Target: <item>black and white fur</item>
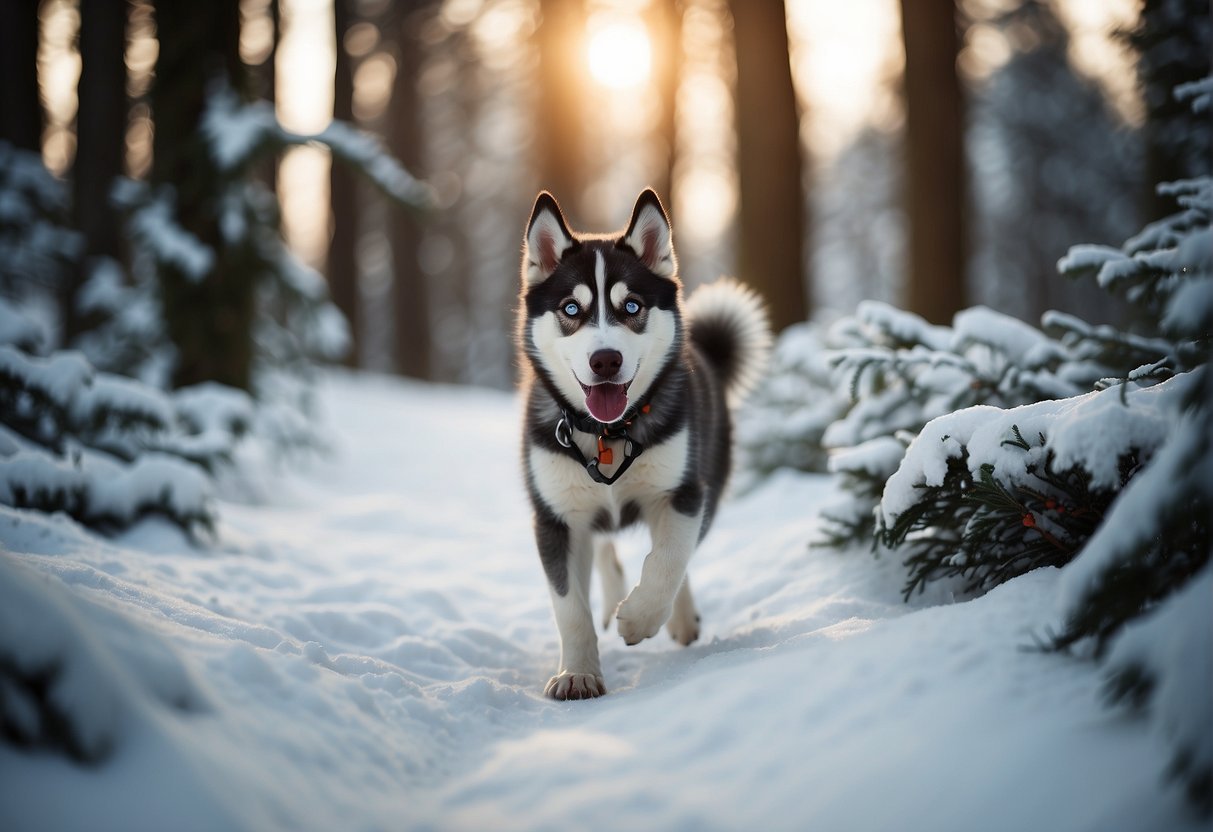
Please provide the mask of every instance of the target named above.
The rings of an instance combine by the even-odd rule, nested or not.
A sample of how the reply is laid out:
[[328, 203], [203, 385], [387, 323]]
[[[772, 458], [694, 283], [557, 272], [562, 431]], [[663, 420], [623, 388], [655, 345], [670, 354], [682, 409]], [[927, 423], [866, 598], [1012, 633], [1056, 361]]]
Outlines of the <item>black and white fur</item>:
[[[727, 279], [698, 290], [684, 305], [669, 221], [656, 194], [648, 189], [639, 196], [626, 231], [618, 235], [571, 234], [555, 199], [545, 191], [538, 196], [525, 236], [518, 338], [526, 359], [523, 463], [533, 508], [536, 543], [549, 586], [561, 643], [560, 667], [545, 689], [555, 699], [585, 699], [606, 693], [589, 599], [591, 565], [599, 568], [604, 600], [603, 627], [615, 616], [620, 635], [629, 646], [655, 635], [665, 623], [674, 639], [685, 646], [699, 638], [699, 620], [686, 577], [687, 562], [710, 525], [730, 469], [730, 418], [727, 405], [747, 392], [763, 366], [770, 340], [765, 314], [755, 293]], [[599, 382], [625, 386], [627, 402], [628, 434], [646, 448], [613, 486], [593, 481], [575, 451], [557, 441], [557, 425], [566, 413], [580, 426], [571, 435], [585, 460], [596, 457], [598, 437], [587, 403], [590, 389]], [[653, 542], [637, 585], [629, 591], [609, 533], [639, 520], [648, 524]], [[624, 454], [623, 442], [607, 440], [615, 461], [599, 466], [606, 476], [617, 470]], [[603, 354], [617, 356], [608, 367], [596, 358]], [[645, 401], [648, 412], [635, 411]]]

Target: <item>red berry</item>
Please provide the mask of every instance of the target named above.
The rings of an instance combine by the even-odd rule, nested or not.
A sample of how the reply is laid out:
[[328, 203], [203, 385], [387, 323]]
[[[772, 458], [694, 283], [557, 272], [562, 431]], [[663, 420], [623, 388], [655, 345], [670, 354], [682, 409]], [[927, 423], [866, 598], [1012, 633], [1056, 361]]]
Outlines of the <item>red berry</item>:
[[1023, 525], [1030, 528], [1035, 527], [1036, 523], [1034, 516], [1030, 513], [1023, 514], [1022, 523]]

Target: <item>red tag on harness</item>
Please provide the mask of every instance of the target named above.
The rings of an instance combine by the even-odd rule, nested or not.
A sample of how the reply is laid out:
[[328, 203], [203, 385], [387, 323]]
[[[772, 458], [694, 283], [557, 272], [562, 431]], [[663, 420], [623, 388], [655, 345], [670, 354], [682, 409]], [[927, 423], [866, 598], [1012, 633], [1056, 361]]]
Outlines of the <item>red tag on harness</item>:
[[613, 461], [613, 450], [605, 446], [604, 439], [600, 436], [598, 439], [598, 463], [601, 465], [610, 465]]

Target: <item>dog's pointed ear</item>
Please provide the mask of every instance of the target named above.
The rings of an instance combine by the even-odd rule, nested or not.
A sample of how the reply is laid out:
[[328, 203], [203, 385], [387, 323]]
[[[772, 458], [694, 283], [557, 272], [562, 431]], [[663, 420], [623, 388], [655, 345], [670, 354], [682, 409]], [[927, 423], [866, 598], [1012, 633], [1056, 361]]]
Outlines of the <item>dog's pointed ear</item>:
[[673, 249], [670, 222], [657, 194], [651, 189], [645, 189], [637, 199], [628, 228], [618, 243], [631, 249], [647, 268], [655, 274], [666, 277], [674, 277], [676, 270], [676, 262]]
[[523, 278], [526, 285], [530, 286], [541, 282], [551, 275], [568, 249], [576, 242], [569, 230], [557, 202], [549, 192], [543, 191], [537, 197], [527, 229], [523, 260]]

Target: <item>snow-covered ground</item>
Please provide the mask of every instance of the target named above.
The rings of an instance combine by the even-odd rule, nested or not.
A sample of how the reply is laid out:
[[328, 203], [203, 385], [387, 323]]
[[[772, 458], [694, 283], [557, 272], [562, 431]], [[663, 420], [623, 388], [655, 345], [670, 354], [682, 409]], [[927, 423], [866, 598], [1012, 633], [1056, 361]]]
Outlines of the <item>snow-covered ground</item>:
[[[700, 642], [682, 649], [663, 636], [629, 649], [613, 631], [601, 635], [609, 696], [589, 702], [553, 703], [540, 695], [559, 650], [517, 466], [518, 403], [492, 392], [411, 385], [381, 378], [331, 375], [319, 391], [332, 457], [283, 473], [253, 452], [243, 481], [226, 483], [215, 542], [198, 548], [164, 522], [148, 520], [118, 538], [104, 539], [65, 518], [0, 508], [0, 637], [7, 662], [47, 669], [48, 700], [67, 715], [79, 750], [103, 761], [83, 766], [52, 750], [20, 751], [0, 741], [0, 830], [285, 829], [344, 830], [461, 829], [1178, 830], [1202, 828], [1162, 776], [1169, 752], [1143, 722], [1102, 704], [1102, 676], [1094, 664], [1031, 649], [1055, 615], [1059, 572], [1031, 572], [977, 600], [952, 604], [939, 594], [902, 604], [899, 564], [807, 547], [832, 488], [826, 477], [785, 474], [726, 504], [690, 569], [704, 628]], [[639, 533], [625, 540], [624, 564], [637, 577], [646, 539]]]

